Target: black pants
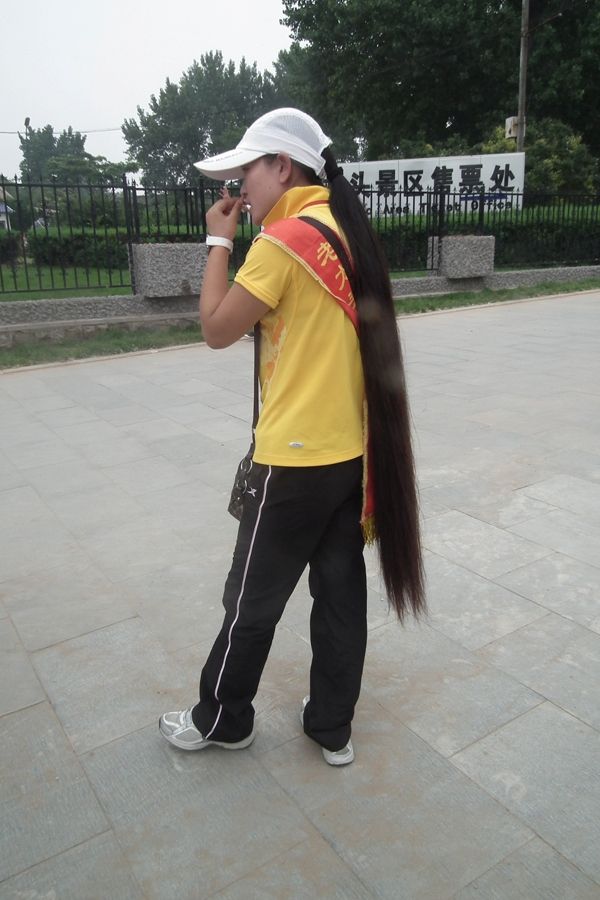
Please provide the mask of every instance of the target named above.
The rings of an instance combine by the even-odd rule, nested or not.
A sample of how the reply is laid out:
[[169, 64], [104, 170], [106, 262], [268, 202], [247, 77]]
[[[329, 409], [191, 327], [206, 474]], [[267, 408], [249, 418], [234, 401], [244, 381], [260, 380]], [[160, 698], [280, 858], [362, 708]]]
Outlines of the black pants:
[[304, 715], [305, 733], [329, 750], [339, 750], [349, 741], [355, 704], [359, 695], [366, 645], [366, 583], [360, 515], [362, 499], [362, 457], [328, 466], [304, 467], [253, 465], [233, 558], [224, 593], [225, 620], [202, 671], [200, 685], [200, 702], [193, 708], [193, 721], [202, 734], [215, 740], [237, 742], [251, 734], [255, 712], [252, 705], [277, 625], [287, 602], [305, 568], [309, 565], [309, 583], [313, 604], [310, 622], [313, 657], [310, 675], [310, 701]]

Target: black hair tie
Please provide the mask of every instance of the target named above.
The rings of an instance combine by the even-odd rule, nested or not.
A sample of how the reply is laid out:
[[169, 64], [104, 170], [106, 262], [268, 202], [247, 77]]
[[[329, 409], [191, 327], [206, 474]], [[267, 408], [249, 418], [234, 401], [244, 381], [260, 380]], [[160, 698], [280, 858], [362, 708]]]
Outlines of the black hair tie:
[[331, 182], [339, 176], [343, 176], [343, 168], [336, 166], [334, 170], [330, 173], [332, 174], [327, 174], [328, 181]]

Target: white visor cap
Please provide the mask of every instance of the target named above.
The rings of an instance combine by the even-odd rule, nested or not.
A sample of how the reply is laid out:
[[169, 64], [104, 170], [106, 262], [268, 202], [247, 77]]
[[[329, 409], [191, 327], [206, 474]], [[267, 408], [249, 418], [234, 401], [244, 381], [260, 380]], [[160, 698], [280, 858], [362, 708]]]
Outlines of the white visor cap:
[[322, 151], [332, 143], [331, 139], [323, 132], [317, 122], [310, 116], [295, 108], [281, 108], [264, 114], [250, 126], [235, 149], [208, 158], [194, 164], [203, 174], [216, 180], [243, 179], [242, 167], [267, 154], [286, 153], [295, 161], [311, 168], [317, 176], [322, 177], [324, 166]]

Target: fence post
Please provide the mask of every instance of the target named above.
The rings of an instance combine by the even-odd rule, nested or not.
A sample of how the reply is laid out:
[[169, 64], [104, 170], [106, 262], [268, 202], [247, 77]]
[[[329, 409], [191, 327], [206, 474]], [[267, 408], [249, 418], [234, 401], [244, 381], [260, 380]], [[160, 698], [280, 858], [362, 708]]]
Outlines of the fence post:
[[127, 234], [127, 242], [128, 260], [131, 280], [132, 294], [136, 294], [135, 271], [133, 256], [133, 232], [132, 213], [130, 203], [130, 186], [128, 185], [126, 173], [123, 173], [122, 179], [125, 217]]
[[445, 230], [445, 207], [446, 193], [442, 187], [440, 187], [438, 197], [438, 238], [441, 240]]
[[439, 272], [442, 248], [442, 242], [445, 230], [446, 198], [446, 193], [442, 185], [438, 190], [434, 190], [433, 195], [434, 202], [433, 206], [436, 211], [433, 216], [434, 228], [435, 233], [432, 242], [432, 256], [435, 263], [435, 269]]
[[200, 184], [199, 188], [200, 198], [201, 216], [202, 232], [201, 237], [206, 237], [207, 232], [206, 223], [206, 217], [205, 194], [205, 184], [203, 176], [200, 180]]

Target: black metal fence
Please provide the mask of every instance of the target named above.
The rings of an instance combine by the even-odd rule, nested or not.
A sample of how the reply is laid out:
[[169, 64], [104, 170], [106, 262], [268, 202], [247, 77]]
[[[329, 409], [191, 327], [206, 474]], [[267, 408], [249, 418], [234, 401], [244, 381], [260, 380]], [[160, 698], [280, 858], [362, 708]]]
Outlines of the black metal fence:
[[495, 236], [495, 266], [501, 268], [547, 267], [600, 264], [600, 196], [532, 193], [482, 193], [476, 194], [446, 193], [438, 195], [434, 201], [437, 209], [436, 235], [486, 234]]
[[[219, 184], [205, 182], [192, 186], [149, 187], [132, 182], [125, 187], [125, 202], [132, 243], [153, 242], [161, 243], [174, 242], [202, 242], [206, 236], [206, 211], [219, 198], [221, 188]], [[242, 214], [232, 257], [232, 265], [237, 269], [245, 257], [248, 247], [258, 230], [247, 214]], [[236, 187], [230, 190], [235, 194]]]
[[600, 196], [519, 193], [467, 193], [443, 191], [415, 193], [363, 191], [359, 196], [383, 245], [391, 270], [421, 270], [437, 268], [438, 260], [433, 239], [447, 235], [482, 234], [495, 236], [495, 266], [502, 268], [544, 267], [600, 264]]
[[[600, 264], [600, 197], [550, 194], [526, 194], [514, 192], [479, 193], [372, 191], [362, 190], [359, 197], [382, 243], [391, 270], [409, 270], [422, 271], [438, 267], [432, 240], [445, 234], [493, 234], [496, 238], [496, 266], [513, 267]], [[150, 188], [131, 184], [127, 189], [132, 241], [162, 241], [203, 240], [206, 232], [205, 212], [218, 197], [219, 186], [204, 184], [196, 187]], [[240, 265], [257, 230], [249, 218], [242, 215], [232, 260], [235, 269]]]
[[62, 184], [55, 180], [47, 182], [24, 182], [0, 180], [0, 293], [79, 291], [95, 289], [124, 291], [130, 284], [128, 245], [129, 238], [124, 199], [124, 184]]
[[[47, 293], [95, 290], [123, 292], [131, 288], [129, 261], [132, 242], [198, 242], [206, 238], [206, 211], [218, 197], [219, 185], [204, 183], [194, 186], [149, 187], [123, 181], [111, 184], [66, 185], [55, 182], [19, 182], [0, 179], [0, 294], [31, 292]], [[496, 266], [517, 267], [600, 264], [600, 197], [594, 196], [537, 195], [515, 193], [384, 192], [363, 191], [358, 194], [384, 247], [391, 270], [423, 271], [437, 267], [434, 238], [449, 234], [493, 234], [496, 239]], [[257, 230], [245, 214], [241, 220], [231, 262], [235, 269], [240, 265]]]

